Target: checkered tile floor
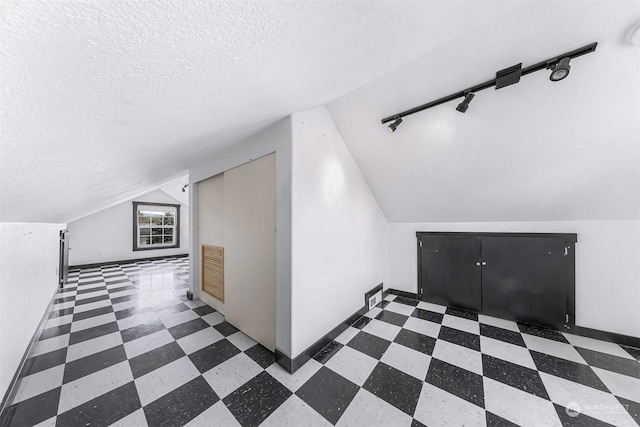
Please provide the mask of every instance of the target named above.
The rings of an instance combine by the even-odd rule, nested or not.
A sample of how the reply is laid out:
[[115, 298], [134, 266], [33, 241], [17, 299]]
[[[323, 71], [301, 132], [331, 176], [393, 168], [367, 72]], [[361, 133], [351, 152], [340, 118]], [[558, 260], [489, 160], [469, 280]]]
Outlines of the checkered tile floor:
[[273, 354], [224, 321], [224, 317], [199, 301], [188, 301], [184, 297], [188, 279], [188, 258], [170, 258], [165, 260], [113, 266], [71, 272], [69, 284], [57, 299], [46, 328], [23, 370], [14, 402], [2, 416], [1, 426], [45, 425], [194, 426], [444, 426], [520, 425], [524, 426], [599, 425], [634, 426], [640, 422], [640, 350], [573, 335], [561, 333], [391, 295], [355, 323], [292, 376], [275, 363]]

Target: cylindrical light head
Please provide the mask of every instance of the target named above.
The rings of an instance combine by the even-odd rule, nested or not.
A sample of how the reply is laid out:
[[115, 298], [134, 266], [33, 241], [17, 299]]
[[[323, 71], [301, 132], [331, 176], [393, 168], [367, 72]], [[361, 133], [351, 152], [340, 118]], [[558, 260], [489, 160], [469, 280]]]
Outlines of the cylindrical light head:
[[390, 130], [392, 133], [395, 132], [396, 128], [401, 124], [403, 120], [401, 117], [397, 117], [394, 122], [393, 122], [388, 126]]
[[571, 69], [570, 64], [570, 57], [565, 57], [560, 60], [553, 69], [550, 76], [550, 81], [559, 81], [567, 77]]
[[468, 92], [465, 96], [464, 100], [456, 107], [456, 110], [462, 113], [466, 112], [469, 106], [469, 104], [474, 97], [475, 95], [474, 93]]

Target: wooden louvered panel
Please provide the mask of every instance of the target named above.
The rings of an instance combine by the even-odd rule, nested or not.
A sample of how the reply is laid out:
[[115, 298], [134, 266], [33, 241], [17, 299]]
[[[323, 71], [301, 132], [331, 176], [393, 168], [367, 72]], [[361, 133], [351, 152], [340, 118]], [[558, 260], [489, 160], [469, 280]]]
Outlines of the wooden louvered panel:
[[202, 290], [224, 303], [224, 248], [216, 246], [202, 245]]

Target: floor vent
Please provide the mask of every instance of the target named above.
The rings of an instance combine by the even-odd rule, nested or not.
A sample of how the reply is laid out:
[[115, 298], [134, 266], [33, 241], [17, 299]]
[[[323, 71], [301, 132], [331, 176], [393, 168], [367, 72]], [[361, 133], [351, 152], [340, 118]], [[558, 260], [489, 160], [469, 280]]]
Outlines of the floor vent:
[[382, 291], [380, 290], [368, 299], [368, 310], [370, 310], [382, 301]]

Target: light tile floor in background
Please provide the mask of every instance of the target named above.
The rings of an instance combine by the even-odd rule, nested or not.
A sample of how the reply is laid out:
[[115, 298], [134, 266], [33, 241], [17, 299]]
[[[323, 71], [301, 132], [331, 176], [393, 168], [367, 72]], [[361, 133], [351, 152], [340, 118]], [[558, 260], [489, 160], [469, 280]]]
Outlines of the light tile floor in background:
[[391, 295], [355, 323], [292, 376], [274, 362], [274, 355], [225, 321], [223, 316], [199, 301], [189, 301], [184, 297], [188, 281], [188, 258], [169, 258], [162, 260], [107, 266], [71, 272], [69, 284], [60, 292], [44, 330], [21, 374], [15, 399], [2, 415], [1, 426], [43, 425], [196, 426], [437, 426], [450, 425], [485, 426], [638, 425], [640, 410], [640, 350], [601, 341], [543, 329]]

